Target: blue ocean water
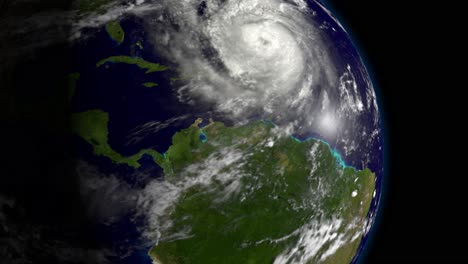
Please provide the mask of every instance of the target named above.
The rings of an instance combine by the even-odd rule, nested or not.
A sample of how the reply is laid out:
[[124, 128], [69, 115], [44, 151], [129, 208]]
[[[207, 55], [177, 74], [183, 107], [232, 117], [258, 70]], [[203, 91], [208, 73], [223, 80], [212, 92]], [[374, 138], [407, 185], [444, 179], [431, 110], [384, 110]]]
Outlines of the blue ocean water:
[[[125, 32], [125, 41], [119, 45], [111, 39], [103, 28], [93, 37], [75, 47], [76, 72], [81, 74], [73, 101], [73, 111], [77, 112], [93, 109], [100, 109], [109, 113], [109, 143], [115, 150], [123, 155], [132, 155], [143, 149], [152, 148], [163, 154], [171, 144], [171, 137], [178, 131], [189, 126], [196, 118], [201, 117], [206, 121], [210, 116], [210, 106], [191, 106], [180, 102], [171, 87], [171, 78], [178, 77], [175, 70], [145, 74], [145, 70], [132, 65], [109, 63], [96, 69], [96, 62], [109, 56], [124, 55], [143, 58], [149, 61], [176, 67], [156, 54], [150, 49], [141, 49], [135, 45], [138, 40], [145, 46], [150, 44], [138, 18], [130, 17], [121, 21], [121, 25]], [[112, 263], [152, 263], [147, 254], [148, 249], [140, 239], [140, 234], [128, 215], [115, 225], [109, 226], [100, 225], [96, 228], [103, 244], [122, 252], [133, 248], [126, 258], [114, 258]], [[114, 164], [106, 158], [93, 156], [89, 146], [82, 146], [79, 155], [85, 159], [93, 161], [104, 174], [116, 173], [121, 179], [136, 187], [143, 186], [146, 181], [162, 176], [162, 171], [148, 155], [139, 160], [142, 165], [138, 170], [150, 176], [146, 179], [135, 178], [135, 171], [127, 166]], [[136, 127], [152, 121], [162, 121], [181, 116], [187, 116], [178, 122], [142, 139], [134, 144], [128, 144], [128, 135]], [[383, 161], [382, 138], [381, 143], [373, 145], [369, 154], [375, 158], [367, 166], [377, 174], [376, 197], [372, 202], [370, 214], [377, 210], [383, 175]], [[351, 63], [361, 62], [360, 57], [348, 36], [344, 32], [338, 31], [330, 37], [338, 43], [342, 43], [341, 47], [348, 51], [343, 54], [342, 59]], [[362, 170], [362, 153], [357, 152], [350, 156], [339, 155], [343, 152], [342, 147], [331, 142], [330, 146], [342, 163]], [[302, 139], [312, 137], [323, 140], [320, 135], [308, 130], [307, 134], [295, 136]], [[319, 11], [316, 16], [337, 27], [327, 14]], [[363, 123], [372, 125], [373, 113], [369, 113]], [[150, 88], [142, 86], [146, 82], [157, 82], [158, 86]], [[369, 237], [365, 237], [358, 252], [362, 252]], [[215, 120], [229, 123], [229, 119], [224, 121], [222, 116], [217, 116]], [[365, 85], [359, 85], [360, 93], [365, 93]], [[200, 140], [207, 141], [206, 135], [200, 133]], [[358, 79], [355, 81], [362, 84], [366, 80]], [[357, 262], [358, 258], [354, 258], [353, 263]], [[313, 10], [321, 10], [314, 6]], [[363, 65], [352, 65], [358, 67], [363, 67]]]
[[[369, 150], [365, 153], [358, 151], [349, 156], [345, 156], [341, 155], [345, 163], [358, 169], [362, 169], [362, 158], [366, 153], [372, 158], [366, 166], [376, 174], [375, 195], [372, 201], [368, 215], [368, 219], [374, 215], [377, 222], [368, 234], [362, 238], [359, 249], [352, 262], [353, 264], [361, 262], [369, 247], [368, 243], [372, 241], [372, 237], [375, 233], [375, 225], [378, 225], [378, 210], [381, 202], [382, 192], [384, 187], [383, 180], [385, 176], [384, 171], [384, 125], [382, 117], [385, 113], [379, 112], [379, 127], [382, 132]], [[332, 32], [329, 36], [332, 41], [339, 44], [341, 51], [339, 53], [343, 62], [351, 64], [352, 68], [363, 69], [367, 69], [362, 56], [349, 34], [343, 30], [337, 30]], [[317, 10], [317, 16], [319, 21], [326, 21], [332, 27], [336, 29], [341, 27], [326, 13], [322, 11], [318, 4], [314, 1], [307, 1], [313, 10]], [[362, 117], [361, 123], [365, 126], [373, 127], [375, 113], [371, 110]], [[355, 75], [358, 91], [361, 95], [365, 95], [367, 86], [366, 81], [359, 75]], [[332, 143], [330, 146], [340, 153], [344, 153], [343, 147]], [[379, 95], [377, 87], [374, 87], [377, 95], [377, 100]], [[373, 81], [371, 76], [368, 77]], [[369, 73], [368, 68], [366, 74]], [[361, 142], [363, 145], [365, 142]]]

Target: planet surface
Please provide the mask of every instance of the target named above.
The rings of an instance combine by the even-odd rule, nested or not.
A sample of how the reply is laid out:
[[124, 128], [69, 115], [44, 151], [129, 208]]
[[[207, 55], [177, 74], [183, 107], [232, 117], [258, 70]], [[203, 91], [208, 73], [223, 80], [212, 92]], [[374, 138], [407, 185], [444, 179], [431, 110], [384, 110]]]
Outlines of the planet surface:
[[110, 3], [80, 6], [80, 18], [74, 25], [70, 40], [73, 52], [73, 71], [68, 75], [73, 139], [77, 145], [76, 166], [81, 195], [89, 216], [96, 223], [97, 241], [107, 249], [101, 259], [102, 263], [350, 263], [359, 259], [374, 221], [380, 192], [383, 169], [383, 145], [380, 115], [375, 91], [365, 65], [346, 31], [332, 14], [318, 1], [245, 0], [207, 1], [194, 0], [176, 1], [160, 0], [118, 4]]

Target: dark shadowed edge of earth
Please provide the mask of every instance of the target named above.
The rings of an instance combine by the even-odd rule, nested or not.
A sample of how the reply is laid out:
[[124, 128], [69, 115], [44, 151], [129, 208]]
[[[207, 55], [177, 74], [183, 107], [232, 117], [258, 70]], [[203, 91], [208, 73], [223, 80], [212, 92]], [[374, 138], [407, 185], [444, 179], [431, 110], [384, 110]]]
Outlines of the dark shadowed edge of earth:
[[77, 176], [74, 170], [73, 147], [70, 136], [69, 117], [68, 81], [65, 77], [70, 73], [71, 67], [70, 47], [67, 41], [71, 25], [66, 16], [67, 12], [71, 7], [72, 1], [48, 0], [12, 1], [0, 0], [0, 7], [0, 139], [3, 159], [0, 176], [0, 258], [2, 263], [99, 263], [106, 251], [95, 242], [92, 228], [79, 195], [79, 186]]
[[[459, 96], [455, 88], [465, 87], [450, 80], [460, 72], [440, 57], [452, 57], [447, 52], [454, 49], [455, 38], [462, 33], [449, 34], [449, 28], [461, 23], [447, 18], [460, 16], [452, 13], [457, 9], [444, 10], [441, 5], [432, 5], [423, 1], [408, 3], [363, 0], [349, 1], [326, 0], [350, 32], [370, 66], [379, 90], [383, 109], [386, 113], [389, 143], [392, 144], [388, 159], [387, 204], [382, 209], [382, 219], [365, 259], [365, 263], [438, 262], [466, 262], [464, 243], [457, 243], [458, 239], [467, 237], [466, 219], [463, 215], [466, 187], [463, 183], [464, 167], [463, 155], [456, 155], [459, 149], [465, 149], [460, 141], [466, 136], [457, 124], [446, 122], [447, 116], [457, 120], [457, 113], [463, 113], [464, 96]], [[0, 258], [2, 263], [98, 263], [108, 251], [95, 242], [93, 229], [79, 195], [78, 179], [74, 171], [73, 149], [70, 138], [67, 80], [61, 78], [71, 72], [70, 48], [66, 41], [71, 26], [63, 14], [71, 8], [72, 1], [50, 0], [28, 0], [18, 1], [0, 0], [0, 142], [3, 165], [0, 170]], [[41, 18], [35, 20], [37, 14], [43, 14]]]

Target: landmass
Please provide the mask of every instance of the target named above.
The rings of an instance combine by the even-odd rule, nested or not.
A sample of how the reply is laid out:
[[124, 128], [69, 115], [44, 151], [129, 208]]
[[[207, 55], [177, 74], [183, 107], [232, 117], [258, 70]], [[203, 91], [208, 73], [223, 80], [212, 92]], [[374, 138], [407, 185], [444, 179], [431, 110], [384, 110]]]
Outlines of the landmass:
[[145, 149], [127, 158], [114, 151], [108, 144], [108, 114], [100, 110], [91, 110], [73, 115], [76, 133], [93, 146], [94, 154], [109, 157], [114, 163], [124, 163], [135, 168], [139, 166], [138, 160], [146, 153], [163, 169], [166, 185], [171, 186], [159, 231], [161, 235], [148, 254], [158, 263], [289, 263], [308, 256], [307, 263], [349, 263], [355, 255], [363, 235], [375, 185], [375, 175], [368, 169], [360, 170], [344, 165], [327, 143], [314, 139], [301, 141], [285, 134], [271, 123], [259, 121], [240, 126], [228, 127], [222, 123], [211, 120], [208, 125], [201, 127], [202, 120], [198, 119], [189, 127], [173, 134], [171, 147], [163, 154], [151, 149]]
[[145, 82], [147, 83], [143, 83], [142, 85], [148, 88], [154, 87], [158, 85], [157, 83], [151, 82]]
[[136, 43], [136, 47], [137, 45], [140, 49], [141, 51], [143, 49], [143, 45], [142, 45], [141, 41], [137, 41]]
[[107, 23], [105, 27], [106, 30], [110, 37], [119, 44], [121, 44], [124, 40], [125, 35], [124, 31], [121, 26], [119, 21], [117, 19], [116, 21], [112, 21]]
[[[272, 263], [281, 255], [288, 261], [307, 255], [307, 243], [317, 243], [317, 251], [308, 262], [313, 263], [349, 263], [355, 255], [361, 240], [375, 185], [375, 175], [368, 169], [359, 171], [341, 164], [328, 145], [318, 140], [312, 139], [301, 142], [290, 136], [280, 136], [274, 125], [260, 121], [238, 127], [227, 127], [218, 122], [212, 122], [202, 129], [195, 125], [176, 133], [162, 163], [166, 180], [177, 185], [188, 186], [168, 211], [170, 215], [170, 228], [161, 230], [161, 238], [149, 253], [158, 263]], [[201, 129], [208, 139], [202, 142], [199, 137]], [[318, 232], [328, 225], [328, 234]], [[296, 248], [296, 255], [288, 253], [290, 248]], [[198, 182], [191, 186], [187, 178]], [[335, 232], [336, 240], [331, 238]]]
[[79, 0], [74, 3], [74, 4], [78, 9], [79, 12], [83, 14], [86, 13], [93, 12], [104, 13], [105, 11], [104, 6], [112, 1], [110, 0]]
[[108, 142], [108, 127], [109, 117], [108, 113], [98, 109], [72, 114], [72, 125], [73, 131], [77, 134], [93, 147], [94, 155], [107, 157], [113, 162], [117, 164], [125, 164], [134, 168], [138, 168], [142, 165], [138, 161], [146, 154], [150, 156], [155, 160], [159, 162], [163, 159], [162, 155], [155, 151], [150, 149], [141, 150], [141, 151], [133, 155], [127, 157], [120, 154], [111, 148]]
[[135, 65], [139, 67], [140, 68], [148, 70], [145, 73], [147, 74], [155, 72], [165, 71], [169, 69], [167, 66], [164, 66], [157, 63], [150, 62], [138, 57], [122, 56], [113, 56], [106, 58], [96, 63], [96, 67], [100, 67], [108, 62], [115, 63], [122, 63]]

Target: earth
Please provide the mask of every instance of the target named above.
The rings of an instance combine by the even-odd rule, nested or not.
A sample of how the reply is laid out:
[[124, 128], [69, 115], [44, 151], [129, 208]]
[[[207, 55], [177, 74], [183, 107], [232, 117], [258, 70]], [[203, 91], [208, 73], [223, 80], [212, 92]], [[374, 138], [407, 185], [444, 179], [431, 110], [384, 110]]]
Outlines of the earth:
[[76, 171], [79, 177], [80, 194], [86, 205], [88, 214], [96, 223], [97, 240], [107, 249], [102, 252], [102, 263], [351, 263], [359, 261], [374, 221], [379, 199], [383, 169], [383, 145], [380, 115], [375, 91], [362, 59], [343, 27], [319, 1], [242, 0], [232, 1], [201, 0], [161, 1], [138, 1], [125, 5], [104, 1], [81, 1], [79, 19], [70, 38], [73, 51], [73, 70], [68, 76], [74, 142], [78, 146]]

